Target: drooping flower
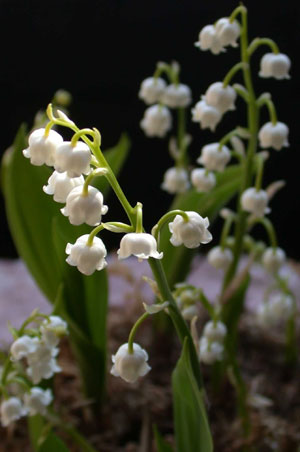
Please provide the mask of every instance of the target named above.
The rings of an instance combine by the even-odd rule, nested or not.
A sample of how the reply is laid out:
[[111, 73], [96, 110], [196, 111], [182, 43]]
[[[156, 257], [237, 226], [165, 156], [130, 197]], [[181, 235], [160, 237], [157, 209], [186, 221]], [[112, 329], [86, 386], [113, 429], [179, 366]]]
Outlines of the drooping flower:
[[294, 309], [294, 305], [292, 297], [288, 295], [282, 293], [278, 293], [271, 296], [268, 301], [261, 304], [258, 310], [257, 315], [258, 322], [264, 327], [275, 326], [279, 324], [287, 321], [292, 314]]
[[68, 195], [74, 187], [81, 185], [82, 186], [84, 182], [83, 176], [72, 178], [68, 177], [67, 172], [61, 173], [54, 171], [48, 180], [48, 185], [43, 185], [43, 190], [46, 194], [53, 195], [54, 201], [61, 203], [65, 203]]
[[220, 121], [222, 117], [222, 113], [215, 107], [207, 104], [207, 103], [204, 99], [198, 102], [197, 102], [195, 106], [192, 110], [192, 121], [199, 122], [202, 129], [208, 128], [212, 131], [215, 131], [216, 126]]
[[240, 26], [238, 22], [236, 21], [230, 22], [229, 18], [224, 17], [218, 20], [215, 25], [216, 32], [217, 38], [222, 46], [225, 47], [231, 45], [232, 47], [236, 47], [238, 46], [237, 42], [236, 42], [240, 34]]
[[161, 99], [163, 104], [171, 108], [183, 108], [188, 106], [191, 102], [191, 90], [187, 85], [183, 84], [169, 84], [163, 94]]
[[262, 256], [262, 261], [263, 265], [268, 272], [272, 273], [276, 273], [284, 263], [286, 259], [286, 255], [284, 251], [280, 248], [268, 247], [264, 252]]
[[43, 341], [50, 347], [56, 347], [59, 342], [59, 338], [67, 333], [68, 327], [67, 329], [67, 324], [60, 316], [51, 315], [49, 318], [44, 320], [40, 328], [40, 333], [41, 331]]
[[19, 419], [27, 414], [27, 410], [26, 409], [23, 405], [20, 399], [16, 397], [10, 397], [2, 402], [0, 406], [0, 410], [1, 422], [2, 426], [5, 427], [9, 425], [11, 423]]
[[153, 103], [158, 103], [161, 99], [166, 87], [166, 81], [159, 77], [147, 77], [142, 83], [139, 92], [138, 97], [142, 100], [148, 105], [155, 104]]
[[212, 342], [208, 340], [204, 335], [200, 340], [199, 343], [199, 360], [203, 362], [205, 364], [212, 364], [216, 362], [217, 361], [221, 361], [223, 357], [224, 350], [224, 346], [221, 343], [217, 342]]
[[83, 191], [82, 186], [77, 186], [71, 190], [71, 191], [67, 197], [65, 207], [61, 209], [62, 214], [70, 218], [69, 219], [70, 223], [74, 225], [79, 225], [85, 223], [91, 226], [95, 226], [100, 224], [102, 216], [107, 213], [108, 209], [107, 205], [103, 205], [103, 195], [96, 187], [88, 186], [88, 194], [86, 195]]
[[82, 141], [78, 141], [74, 147], [71, 142], [64, 142], [57, 148], [54, 166], [56, 171], [61, 172], [59, 173], [67, 172], [68, 177], [72, 178], [81, 176], [83, 174], [87, 175], [90, 171], [90, 162], [92, 157], [91, 152], [88, 146]]
[[227, 333], [227, 329], [225, 325], [225, 324], [220, 321], [215, 322], [211, 321], [210, 321], [206, 323], [206, 324], [203, 331], [203, 336], [209, 341], [217, 342], [222, 343]]
[[32, 132], [29, 137], [29, 146], [27, 149], [23, 150], [23, 154], [25, 157], [30, 159], [31, 164], [38, 166], [45, 164], [51, 166], [53, 166], [55, 162], [57, 149], [60, 144], [63, 143], [63, 139], [61, 135], [54, 130], [50, 130], [48, 135], [45, 137], [45, 128], [40, 128]]
[[39, 341], [38, 338], [34, 337], [34, 338], [27, 335], [23, 335], [17, 339], [13, 342], [10, 349], [11, 357], [12, 360], [15, 361], [25, 358], [31, 353], [35, 352], [37, 349]]
[[283, 146], [284, 147], [289, 147], [288, 138], [289, 129], [287, 125], [283, 123], [278, 121], [276, 124], [272, 124], [272, 122], [268, 122], [262, 126], [260, 130], [258, 135], [261, 148], [267, 148], [271, 147], [277, 150], [281, 150]]
[[216, 184], [216, 178], [214, 174], [203, 168], [196, 168], [192, 170], [191, 175], [191, 181], [197, 192], [209, 192]]
[[176, 215], [173, 222], [169, 223], [169, 229], [172, 234], [170, 241], [173, 246], [179, 246], [182, 244], [188, 248], [194, 248], [199, 247], [201, 243], [205, 244], [209, 243], [212, 239], [212, 235], [208, 230], [209, 222], [208, 218], [202, 218], [198, 213], [191, 211], [186, 212], [189, 218], [186, 222], [181, 215]]
[[58, 353], [58, 349], [54, 347], [50, 347], [42, 341], [40, 341], [38, 347], [35, 352], [32, 353], [27, 356], [28, 367], [26, 371], [28, 375], [34, 384], [38, 384], [42, 379], [47, 379], [51, 378], [54, 374], [61, 371], [61, 369], [58, 365], [55, 357]]
[[171, 194], [182, 193], [188, 190], [189, 186], [190, 186], [188, 176], [188, 172], [183, 168], [170, 167], [165, 173], [163, 183], [161, 184], [161, 188]]
[[291, 65], [291, 60], [287, 55], [280, 53], [274, 54], [276, 53], [267, 53], [261, 58], [259, 77], [266, 78], [273, 77], [279, 80], [285, 79], [289, 79], [290, 77], [288, 73], [290, 69]]
[[204, 50], [209, 50], [214, 54], [218, 54], [224, 51], [223, 47], [217, 35], [217, 31], [214, 25], [208, 25], [204, 27], [203, 27], [199, 34], [199, 38], [198, 42], [195, 43], [195, 46], [199, 47], [201, 50], [206, 51]]
[[129, 233], [124, 235], [120, 243], [120, 247], [117, 253], [119, 259], [124, 259], [132, 255], [136, 256], [139, 259], [147, 259], [150, 257], [157, 259], [162, 259], [164, 253], [159, 253], [157, 250], [157, 243], [155, 239], [151, 234], [145, 233]]
[[207, 170], [212, 171], [217, 171], [221, 172], [224, 171], [225, 167], [229, 161], [231, 156], [230, 152], [227, 146], [223, 145], [220, 149], [219, 143], [213, 143], [206, 145], [202, 148], [200, 157], [197, 159], [197, 163], [202, 164]]
[[25, 393], [24, 398], [24, 405], [27, 410], [29, 415], [33, 416], [37, 414], [45, 415], [47, 411], [47, 406], [49, 406], [53, 399], [52, 391], [49, 389], [45, 390], [39, 387], [32, 387], [29, 392]]
[[257, 190], [253, 187], [246, 189], [243, 193], [241, 197], [241, 203], [243, 210], [253, 214], [257, 218], [263, 217], [265, 214], [270, 212], [270, 209], [266, 206], [268, 206], [268, 196], [266, 190]]
[[150, 371], [151, 367], [147, 363], [148, 359], [148, 355], [146, 351], [142, 349], [140, 345], [133, 343], [133, 353], [129, 353], [128, 347], [128, 343], [124, 343], [118, 350], [116, 354], [112, 356], [113, 365], [111, 370], [111, 374], [115, 376], [119, 376], [127, 382], [134, 383], [138, 378], [146, 375]]
[[170, 112], [168, 108], [162, 105], [155, 104], [145, 110], [144, 116], [140, 123], [141, 128], [142, 128], [147, 136], [152, 137], [164, 137], [171, 128], [172, 124], [172, 117]]
[[222, 114], [230, 110], [234, 110], [235, 108], [234, 103], [236, 99], [237, 95], [234, 89], [228, 84], [225, 88], [222, 82], [216, 82], [209, 86], [206, 92], [204, 97], [207, 104], [212, 106], [218, 109]]
[[99, 237], [94, 237], [92, 245], [87, 245], [87, 243], [89, 236], [87, 233], [86, 235], [80, 236], [73, 245], [68, 243], [66, 247], [66, 252], [69, 256], [67, 257], [66, 262], [72, 266], [76, 266], [80, 272], [86, 275], [91, 275], [96, 270], [101, 270], [106, 267], [107, 263], [105, 260], [106, 254], [107, 256], [107, 251], [103, 242]]
[[217, 269], [219, 269], [226, 270], [232, 261], [233, 259], [233, 255], [230, 249], [225, 247], [223, 250], [221, 246], [216, 246], [210, 250], [207, 257], [208, 261], [211, 265]]

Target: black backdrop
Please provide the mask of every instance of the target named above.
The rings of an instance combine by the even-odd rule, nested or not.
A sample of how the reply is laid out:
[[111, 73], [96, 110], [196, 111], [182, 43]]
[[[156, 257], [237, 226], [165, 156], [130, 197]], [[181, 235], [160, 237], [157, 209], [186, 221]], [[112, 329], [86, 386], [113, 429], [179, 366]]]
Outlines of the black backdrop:
[[[230, 48], [225, 54], [215, 56], [208, 52], [201, 52], [193, 45], [201, 28], [221, 17], [228, 16], [238, 3], [231, 0], [160, 0], [73, 0], [47, 1], [1, 0], [0, 5], [0, 53], [1, 57], [0, 78], [1, 106], [1, 153], [10, 145], [21, 121], [31, 123], [36, 110], [46, 107], [56, 89], [65, 88], [73, 94], [72, 119], [81, 127], [97, 127], [101, 130], [104, 149], [116, 143], [122, 131], [126, 130], [132, 139], [132, 150], [121, 177], [121, 183], [131, 202], [142, 201], [145, 207], [145, 224], [149, 229], [169, 205], [171, 197], [158, 188], [164, 171], [171, 165], [166, 140], [144, 137], [139, 125], [145, 106], [137, 97], [140, 82], [153, 73], [156, 61], [177, 59], [182, 66], [181, 80], [192, 87], [194, 104], [210, 84], [221, 79], [238, 58], [238, 50]], [[299, 37], [299, 17], [298, 2], [291, 0], [282, 1], [276, 6], [275, 0], [248, 1], [250, 38], [257, 36], [268, 36], [277, 42], [281, 51], [288, 54], [292, 60], [291, 81], [283, 81], [255, 79], [256, 92], [270, 91], [277, 106], [279, 119], [290, 126], [290, 147], [280, 152], [272, 151], [265, 175], [265, 183], [284, 178], [288, 183], [272, 202], [271, 219], [276, 223], [280, 243], [292, 258], [300, 258], [298, 207], [299, 137], [296, 64], [297, 44]], [[200, 131], [198, 124], [190, 123], [189, 130], [194, 137], [191, 154], [193, 159], [197, 157], [203, 145], [223, 136], [235, 123], [244, 124], [244, 107], [241, 101], [238, 112], [228, 113], [217, 128], [217, 135], [212, 135], [210, 131]], [[3, 213], [1, 220], [1, 256], [14, 256], [15, 253]], [[109, 201], [111, 219], [118, 219], [118, 205], [112, 196]], [[269, 49], [261, 48], [254, 59], [254, 67], [258, 73], [260, 56]], [[263, 111], [262, 120], [267, 121], [267, 112]], [[117, 246], [117, 239], [110, 244]]]

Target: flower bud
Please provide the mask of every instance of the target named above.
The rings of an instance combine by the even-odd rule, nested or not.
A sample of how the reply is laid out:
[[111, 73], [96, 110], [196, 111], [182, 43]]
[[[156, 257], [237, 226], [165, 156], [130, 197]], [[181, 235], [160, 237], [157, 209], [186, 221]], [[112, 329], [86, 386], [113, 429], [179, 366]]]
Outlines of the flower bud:
[[52, 315], [49, 318], [44, 320], [40, 328], [40, 333], [41, 331], [43, 341], [51, 347], [56, 347], [58, 344], [60, 336], [67, 334], [67, 324], [61, 317]]
[[27, 335], [23, 335], [17, 339], [13, 342], [10, 349], [11, 357], [12, 360], [15, 361], [22, 359], [26, 357], [31, 353], [35, 352], [38, 346], [39, 340], [35, 337], [33, 338]]
[[273, 77], [279, 80], [284, 79], [289, 79], [290, 77], [288, 73], [290, 69], [291, 65], [291, 60], [287, 55], [280, 53], [276, 54], [274, 53], [267, 53], [261, 58], [259, 77], [266, 78]]
[[162, 103], [171, 108], [183, 108], [188, 106], [191, 102], [191, 90], [187, 85], [183, 84], [169, 84], [165, 90], [162, 96]]
[[24, 394], [24, 403], [26, 410], [27, 408], [29, 416], [33, 416], [38, 414], [45, 415], [47, 411], [47, 406], [52, 402], [53, 398], [52, 393], [50, 389], [44, 390], [39, 387], [32, 387], [29, 392]]
[[235, 91], [232, 87], [228, 85], [224, 88], [223, 82], [216, 82], [210, 85], [205, 94], [205, 100], [207, 104], [212, 106], [218, 109], [222, 114], [229, 110], [234, 110], [235, 108], [234, 103], [236, 99], [237, 95]]
[[220, 42], [221, 46], [225, 47], [229, 45], [233, 47], [237, 47], [238, 45], [236, 41], [240, 35], [240, 26], [238, 22], [236, 21], [230, 22], [229, 18], [222, 18], [217, 21], [217, 22], [215, 26], [217, 38]]
[[212, 364], [216, 362], [217, 361], [221, 361], [223, 357], [224, 348], [223, 345], [218, 342], [210, 342], [205, 336], [200, 339], [199, 344], [199, 360], [203, 362], [205, 364]]
[[157, 104], [152, 106], [145, 110], [144, 117], [140, 123], [141, 128], [142, 128], [147, 136], [152, 137], [164, 137], [171, 128], [172, 124], [172, 119], [171, 114], [167, 107], [162, 106]]
[[262, 256], [262, 261], [263, 265], [268, 272], [272, 273], [276, 273], [284, 263], [286, 259], [285, 251], [278, 247], [277, 248], [269, 247], [264, 252]]
[[270, 209], [267, 207], [268, 203], [268, 196], [266, 191], [262, 190], [257, 190], [253, 186], [244, 191], [241, 198], [241, 203], [243, 210], [253, 214], [257, 218], [263, 217], [265, 214], [270, 212]]
[[205, 244], [209, 243], [212, 239], [212, 235], [208, 230], [209, 222], [208, 218], [202, 218], [198, 213], [191, 211], [184, 212], [188, 215], [188, 221], [185, 221], [181, 215], [176, 215], [174, 220], [169, 225], [169, 229], [172, 234], [170, 241], [173, 246], [179, 246], [182, 244], [188, 248], [194, 248], [199, 247], [201, 243]]
[[19, 398], [15, 397], [10, 397], [2, 402], [0, 408], [0, 413], [2, 426], [5, 427], [7, 426], [14, 421], [18, 420], [19, 419], [27, 414], [27, 411], [22, 404], [21, 400]]
[[197, 163], [202, 164], [207, 170], [212, 171], [217, 171], [222, 172], [229, 161], [231, 156], [230, 152], [227, 146], [223, 145], [220, 149], [219, 143], [213, 143], [206, 145], [202, 148], [201, 152], [201, 156], [197, 159]]
[[147, 363], [148, 359], [148, 355], [146, 351], [140, 347], [141, 346], [133, 342], [133, 353], [129, 353], [128, 347], [128, 343], [124, 343], [118, 350], [116, 354], [112, 356], [113, 365], [111, 370], [111, 374], [115, 376], [119, 376], [127, 382], [134, 383], [139, 377], [144, 376], [150, 371], [151, 367]]
[[44, 185], [43, 190], [46, 194], [53, 195], [54, 201], [61, 203], [65, 203], [68, 195], [73, 188], [80, 185], [82, 186], [84, 184], [84, 180], [83, 176], [72, 178], [68, 177], [66, 172], [61, 173], [54, 171], [48, 180], [48, 185]]
[[84, 194], [82, 186], [77, 186], [71, 190], [66, 200], [66, 206], [60, 210], [64, 214], [62, 215], [68, 216], [71, 224], [76, 225], [80, 225], [84, 223], [93, 226], [100, 224], [102, 216], [107, 213], [108, 209], [107, 205], [103, 205], [103, 196], [101, 192], [94, 187], [88, 185], [88, 195]]
[[66, 172], [69, 178], [78, 177], [84, 174], [88, 174], [90, 170], [91, 153], [89, 148], [83, 141], [78, 141], [74, 147], [71, 142], [64, 142], [57, 148], [56, 152], [56, 156], [54, 164], [55, 170], [61, 173]]
[[210, 50], [214, 54], [218, 54], [224, 51], [223, 47], [217, 35], [217, 33], [216, 28], [212, 25], [207, 25], [200, 31], [199, 36], [199, 40], [195, 45], [204, 51], [206, 50]]
[[219, 269], [226, 270], [231, 263], [233, 259], [232, 251], [228, 248], [221, 249], [223, 248], [220, 246], [216, 246], [210, 250], [207, 257], [210, 264], [217, 269]]
[[63, 141], [62, 136], [55, 131], [50, 129], [48, 136], [45, 136], [45, 130], [43, 127], [32, 132], [29, 137], [29, 146], [27, 149], [23, 150], [23, 154], [26, 158], [30, 158], [31, 164], [38, 166], [45, 164], [50, 166], [54, 165], [56, 157], [56, 151], [58, 147]]
[[153, 77], [148, 77], [142, 82], [138, 96], [142, 100], [148, 105], [150, 105], [156, 103], [160, 101], [166, 87], [166, 83], [162, 78], [158, 77], [157, 78]]
[[54, 101], [57, 105], [58, 104], [63, 107], [67, 107], [71, 104], [72, 100], [72, 96], [71, 93], [63, 89], [60, 89], [56, 91], [54, 95]]
[[278, 121], [276, 124], [272, 124], [272, 122], [268, 122], [262, 126], [260, 130], [258, 135], [261, 147], [266, 148], [271, 147], [277, 150], [281, 150], [283, 146], [284, 147], [289, 147], [288, 138], [289, 129], [287, 125], [283, 123]]
[[197, 192], [208, 192], [213, 188], [215, 187], [216, 183], [216, 179], [215, 175], [211, 172], [208, 172], [206, 169], [202, 168], [196, 168], [192, 170], [191, 175], [191, 181]]
[[170, 167], [164, 175], [164, 179], [162, 185], [161, 183], [161, 188], [171, 194], [182, 193], [187, 191], [190, 185], [189, 183], [188, 174], [186, 170], [183, 168]]
[[216, 125], [221, 121], [222, 115], [220, 111], [215, 107], [207, 104], [205, 100], [201, 100], [196, 104], [194, 109], [192, 109], [192, 121], [199, 122], [202, 129], [208, 128], [212, 131], [215, 131]]
[[223, 342], [227, 332], [227, 328], [226, 328], [225, 324], [218, 320], [215, 324], [212, 320], [206, 323], [206, 324], [203, 331], [203, 335], [208, 341], [221, 343]]
[[69, 256], [66, 260], [67, 263], [72, 266], [77, 266], [78, 270], [82, 273], [86, 275], [91, 275], [96, 270], [101, 270], [106, 267], [107, 263], [105, 260], [107, 253], [105, 246], [102, 240], [98, 237], [94, 237], [92, 245], [87, 245], [87, 243], [89, 236], [87, 233], [86, 235], [80, 236], [73, 245], [68, 243], [66, 247], [66, 252]]
[[127, 233], [122, 239], [120, 243], [120, 247], [117, 253], [119, 259], [124, 259], [132, 255], [136, 256], [139, 260], [142, 259], [147, 259], [150, 257], [157, 259], [162, 259], [164, 253], [159, 253], [157, 250], [157, 243], [155, 239], [151, 234], [145, 233]]

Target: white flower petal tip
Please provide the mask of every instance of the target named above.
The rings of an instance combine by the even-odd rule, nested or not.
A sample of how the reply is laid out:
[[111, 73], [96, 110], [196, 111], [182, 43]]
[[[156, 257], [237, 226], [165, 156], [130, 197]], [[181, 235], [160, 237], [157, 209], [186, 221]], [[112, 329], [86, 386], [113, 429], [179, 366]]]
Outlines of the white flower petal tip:
[[156, 105], [156, 104], [145, 110], [144, 116], [140, 123], [140, 125], [147, 137], [160, 137], [160, 138], [164, 137], [171, 128], [172, 124], [172, 117], [170, 112], [167, 107], [160, 105]]
[[170, 303], [167, 300], [166, 302], [149, 305], [145, 303], [143, 303], [143, 306], [146, 312], [151, 315], [154, 314], [155, 314], [165, 309], [169, 306]]
[[182, 84], [169, 84], [163, 92], [161, 100], [163, 104], [170, 108], [183, 108], [189, 106], [192, 100], [190, 88], [186, 85]]
[[215, 131], [216, 126], [220, 121], [222, 117], [222, 113], [215, 107], [207, 103], [205, 99], [200, 100], [192, 110], [192, 121], [199, 122], [202, 129], [208, 128], [212, 131]]
[[265, 123], [259, 131], [258, 138], [259, 136], [260, 146], [263, 148], [267, 148], [271, 147], [278, 151], [285, 147], [289, 147], [288, 139], [289, 129], [287, 125], [283, 123], [278, 121], [275, 125], [270, 122]]
[[268, 78], [273, 77], [279, 80], [285, 79], [289, 79], [290, 77], [288, 73], [290, 69], [291, 65], [291, 60], [287, 55], [280, 53], [274, 54], [276, 53], [267, 53], [261, 59], [259, 76], [263, 78]]
[[39, 341], [38, 338], [33, 338], [27, 335], [24, 335], [15, 340], [12, 344], [10, 349], [11, 357], [12, 361], [17, 361], [21, 359], [26, 358], [29, 354], [33, 353], [37, 350]]
[[44, 390], [39, 387], [32, 387], [29, 392], [24, 394], [24, 403], [25, 407], [28, 411], [29, 416], [33, 416], [38, 414], [45, 415], [47, 412], [47, 408], [53, 400], [53, 396], [50, 389]]
[[230, 249], [226, 248], [222, 249], [222, 247], [218, 246], [213, 248], [209, 251], [209, 252], [207, 257], [208, 261], [213, 267], [217, 269], [224, 270], [224, 271], [228, 268], [231, 263], [233, 259], [233, 255]]
[[192, 170], [191, 175], [191, 181], [194, 188], [195, 188], [197, 192], [208, 192], [212, 190], [215, 186], [216, 184], [216, 178], [214, 174], [203, 168], [196, 168]]
[[282, 266], [285, 263], [286, 259], [286, 255], [284, 251], [280, 248], [274, 248], [270, 247], [265, 250], [262, 256], [262, 263], [265, 269], [269, 272], [273, 274], [277, 272]]
[[23, 405], [21, 400], [19, 398], [15, 397], [10, 397], [2, 402], [0, 406], [0, 413], [1, 423], [3, 427], [6, 427], [13, 422], [19, 419], [27, 414], [27, 410], [26, 409]]
[[237, 47], [238, 45], [237, 40], [240, 35], [240, 26], [238, 22], [236, 21], [230, 22], [229, 18], [223, 18], [219, 19], [215, 25], [216, 30], [217, 38], [220, 42], [220, 44], [224, 47], [228, 46]]
[[173, 222], [169, 223], [169, 229], [172, 235], [170, 241], [173, 246], [179, 246], [182, 244], [188, 248], [194, 248], [199, 247], [201, 243], [205, 244], [209, 243], [212, 239], [212, 235], [208, 230], [209, 222], [207, 218], [202, 218], [197, 212], [189, 211], [185, 212], [188, 216], [188, 221], [185, 221], [181, 215], [176, 215]]
[[243, 210], [247, 211], [253, 215], [253, 217], [260, 218], [266, 214], [270, 212], [270, 210], [268, 207], [268, 196], [266, 190], [257, 190], [253, 186], [244, 191], [241, 197], [241, 203]]
[[211, 321], [210, 321], [206, 323], [206, 324], [203, 331], [203, 335], [207, 340], [222, 343], [227, 333], [227, 329], [225, 324], [220, 321], [215, 322]]
[[186, 192], [189, 189], [190, 185], [188, 176], [188, 172], [183, 168], [170, 167], [165, 173], [163, 182], [160, 187], [167, 192], [171, 194], [182, 193]]
[[287, 321], [294, 312], [294, 301], [292, 297], [288, 295], [282, 293], [278, 293], [273, 295], [265, 302], [261, 304], [257, 312], [257, 321], [260, 326], [264, 328], [275, 327]]
[[131, 254], [142, 260], [147, 259], [150, 257], [157, 259], [162, 259], [164, 253], [159, 253], [157, 250], [157, 243], [155, 239], [151, 234], [143, 233], [127, 233], [122, 239], [120, 243], [120, 247], [117, 253], [119, 259], [123, 259], [128, 258]]
[[142, 82], [138, 96], [142, 100], [148, 105], [149, 105], [157, 103], [161, 100], [163, 94], [166, 88], [166, 83], [162, 78], [158, 77], [156, 78], [152, 77], [148, 77]]
[[150, 371], [151, 367], [147, 363], [148, 359], [148, 355], [146, 351], [140, 347], [141, 346], [133, 342], [133, 353], [129, 353], [128, 347], [128, 343], [124, 343], [118, 350], [116, 354], [112, 356], [113, 365], [111, 369], [111, 374], [115, 376], [119, 376], [128, 383], [132, 383], [136, 382], [138, 378], [146, 375]]
[[84, 180], [83, 176], [75, 178], [69, 178], [66, 172], [62, 173], [59, 173], [55, 170], [48, 180], [48, 185], [43, 186], [43, 190], [47, 195], [52, 195], [55, 202], [61, 203], [65, 203], [68, 195], [76, 186], [81, 186], [84, 184]]
[[41, 331], [43, 341], [50, 347], [55, 347], [58, 345], [60, 337], [68, 333], [68, 329], [67, 324], [61, 317], [52, 315], [47, 319], [44, 320], [40, 328], [40, 333]]
[[234, 102], [235, 102], [237, 95], [234, 89], [229, 85], [225, 87], [223, 86], [223, 82], [216, 82], [210, 85], [205, 94], [205, 100], [207, 104], [214, 107], [219, 110], [222, 114], [230, 110], [234, 110], [235, 108]]
[[66, 206], [61, 211], [63, 215], [68, 216], [71, 224], [78, 225], [85, 223], [91, 226], [95, 226], [100, 224], [102, 216], [108, 211], [108, 207], [103, 205], [103, 196], [101, 192], [94, 187], [88, 185], [88, 193], [86, 196], [83, 192], [83, 187], [80, 185], [73, 188], [68, 195], [66, 201]]
[[197, 163], [201, 164], [209, 171], [215, 171], [222, 172], [230, 160], [231, 156], [229, 149], [224, 144], [220, 149], [219, 143], [213, 143], [206, 145], [202, 148], [200, 157], [197, 159]]
[[54, 166], [55, 170], [59, 172], [67, 172], [68, 177], [72, 178], [81, 176], [83, 174], [88, 174], [90, 171], [90, 164], [92, 156], [89, 148], [83, 141], [78, 141], [74, 147], [71, 142], [64, 142], [57, 148], [56, 152], [56, 156]]
[[218, 361], [222, 361], [224, 352], [224, 347], [221, 343], [214, 341], [212, 342], [208, 340], [204, 335], [200, 340], [199, 343], [199, 360], [205, 364], [211, 365]]
[[199, 47], [202, 51], [210, 50], [213, 54], [218, 54], [224, 51], [224, 49], [218, 37], [217, 38], [217, 33], [216, 28], [212, 25], [207, 25], [201, 30], [199, 34], [199, 38], [198, 42], [195, 43], [195, 46]]
[[66, 248], [66, 253], [70, 255], [66, 260], [67, 263], [72, 266], [76, 266], [80, 272], [87, 276], [93, 274], [96, 270], [100, 271], [107, 266], [107, 262], [105, 260], [106, 254], [107, 256], [107, 251], [103, 242], [99, 237], [94, 237], [93, 242], [91, 246], [87, 245], [87, 243], [89, 236], [88, 234], [81, 236], [76, 240], [75, 244], [68, 244]]
[[29, 137], [29, 146], [27, 149], [23, 150], [23, 154], [25, 157], [30, 159], [31, 164], [38, 166], [45, 164], [49, 166], [53, 166], [55, 162], [57, 149], [62, 142], [63, 144], [63, 140], [62, 136], [55, 131], [51, 129], [46, 137], [45, 134], [45, 128], [41, 128], [32, 132]]

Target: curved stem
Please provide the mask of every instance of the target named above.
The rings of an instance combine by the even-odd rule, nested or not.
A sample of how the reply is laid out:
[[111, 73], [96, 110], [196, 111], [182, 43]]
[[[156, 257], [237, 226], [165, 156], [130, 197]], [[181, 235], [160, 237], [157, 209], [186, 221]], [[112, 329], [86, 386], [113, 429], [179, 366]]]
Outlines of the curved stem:
[[139, 201], [136, 206], [136, 233], [142, 233], [143, 231], [143, 206]]
[[133, 346], [134, 338], [139, 327], [149, 316], [150, 314], [147, 312], [145, 312], [135, 323], [132, 328], [129, 335], [128, 342], [128, 352], [129, 354], [133, 354], [134, 350], [133, 351]]
[[276, 125], [277, 121], [277, 115], [275, 106], [269, 95], [265, 95], [260, 97], [257, 102], [257, 106], [260, 108], [264, 105], [266, 105], [268, 109], [271, 122], [272, 122], [272, 125]]
[[220, 141], [219, 139], [219, 144], [218, 149], [221, 150], [224, 145], [234, 136], [239, 136], [239, 133], [240, 129], [241, 128], [237, 127], [230, 132], [225, 135]]
[[104, 227], [102, 223], [100, 225], [93, 229], [89, 235], [86, 245], [88, 246], [92, 246], [94, 237], [100, 232], [104, 229]]
[[75, 147], [79, 139], [84, 136], [89, 135], [93, 137], [93, 139], [95, 134], [94, 131], [88, 128], [85, 129], [82, 129], [75, 133], [72, 138], [71, 141], [71, 146], [74, 147]]
[[248, 63], [242, 62], [238, 62], [240, 63], [235, 64], [228, 72], [224, 78], [223, 81], [223, 87], [226, 88], [230, 82], [231, 80], [238, 71], [243, 70], [248, 67]]
[[258, 168], [256, 176], [255, 185], [256, 191], [258, 191], [261, 189], [262, 185], [262, 184], [264, 165], [265, 160], [262, 155], [258, 156]]
[[269, 46], [274, 54], [278, 54], [279, 53], [279, 49], [277, 45], [272, 39], [266, 38], [255, 38], [250, 44], [248, 48], [248, 55], [250, 58], [255, 51], [255, 50], [262, 45], [266, 45]]
[[260, 218], [258, 218], [253, 221], [253, 225], [259, 223], [263, 225], [267, 232], [269, 239], [270, 244], [272, 248], [276, 249], [278, 245], [276, 233], [272, 223], [271, 222], [268, 218], [264, 217]]
[[172, 218], [177, 215], [179, 215], [183, 217], [184, 221], [188, 222], [189, 218], [188, 214], [184, 211], [180, 210], [172, 210], [161, 217], [157, 224], [152, 228], [152, 235], [156, 238], [154, 239], [158, 240], [160, 230], [164, 225], [164, 224]]
[[221, 235], [220, 244], [222, 251], [226, 246], [226, 241], [234, 218], [232, 217], [234, 216], [230, 216], [228, 217], [227, 217], [224, 223]]

